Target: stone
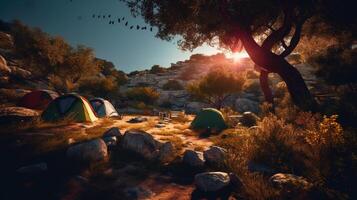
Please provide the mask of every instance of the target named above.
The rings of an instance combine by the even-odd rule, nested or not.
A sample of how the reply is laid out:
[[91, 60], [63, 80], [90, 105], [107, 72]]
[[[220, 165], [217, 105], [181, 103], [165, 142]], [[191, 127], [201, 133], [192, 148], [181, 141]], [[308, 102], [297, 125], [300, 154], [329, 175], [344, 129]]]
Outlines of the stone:
[[126, 198], [131, 199], [150, 199], [154, 194], [151, 190], [143, 188], [144, 187], [132, 187], [124, 189], [124, 191]]
[[6, 124], [4, 125], [12, 124], [20, 122], [25, 122], [33, 120], [40, 115], [39, 114], [38, 112], [34, 110], [21, 107], [2, 107], [4, 108], [0, 108], [0, 124]]
[[251, 127], [256, 125], [259, 120], [259, 117], [253, 113], [251, 112], [244, 112], [242, 116], [241, 116], [239, 120], [241, 124], [242, 125], [247, 127]]
[[48, 167], [47, 168], [47, 163], [43, 162], [36, 164], [22, 167], [16, 170], [18, 173], [27, 174], [35, 174], [47, 171]]
[[203, 153], [201, 152], [190, 150], [186, 150], [184, 153], [183, 158], [183, 162], [188, 165], [194, 167], [199, 167], [197, 168], [204, 167], [205, 160], [204, 159]]
[[293, 174], [287, 174], [279, 173], [274, 175], [269, 178], [269, 183], [274, 187], [280, 189], [285, 192], [289, 193], [291, 192], [295, 193], [300, 191], [307, 191], [312, 188], [313, 184], [311, 183], [305, 178], [301, 176], [297, 176]]
[[214, 192], [218, 191], [222, 189], [230, 184], [230, 178], [229, 174], [222, 172], [206, 172], [195, 175], [194, 181], [195, 179], [195, 184], [199, 190], [203, 191], [204, 192]]
[[110, 137], [114, 136], [118, 138], [116, 139], [118, 139], [123, 136], [119, 129], [120, 128], [114, 127], [112, 127], [103, 134], [103, 137]]
[[128, 130], [130, 131], [126, 131], [121, 142], [121, 144], [122, 148], [135, 152], [139, 154], [145, 158], [149, 160], [156, 159], [159, 153], [158, 142], [154, 139], [152, 135], [143, 131], [139, 130]]
[[5, 58], [0, 55], [0, 75], [7, 75], [11, 73], [11, 69], [7, 66], [7, 62], [6, 62]]
[[249, 111], [256, 113], [260, 112], [259, 111], [259, 103], [255, 101], [245, 98], [239, 98], [235, 101], [235, 105], [236, 111], [237, 111], [241, 113]]
[[211, 146], [209, 149], [203, 152], [204, 158], [207, 163], [211, 165], [220, 167], [224, 165], [225, 163], [225, 156], [227, 152], [226, 149], [216, 146]]
[[141, 123], [147, 121], [148, 119], [144, 117], [135, 117], [126, 122], [131, 123]]
[[166, 142], [160, 146], [159, 160], [163, 163], [166, 163], [171, 161], [175, 159], [176, 154], [174, 145], [170, 142]]
[[9, 66], [9, 67], [11, 70], [11, 75], [17, 77], [27, 80], [25, 79], [29, 79], [32, 75], [32, 73], [31, 72], [19, 67], [15, 66]]
[[68, 148], [66, 154], [69, 159], [77, 161], [81, 163], [91, 163], [95, 162], [106, 161], [108, 157], [107, 146], [103, 140], [101, 139], [95, 139], [90, 141], [81, 143]]
[[117, 145], [117, 137], [115, 136], [107, 136], [109, 137], [104, 137], [103, 139], [106, 144], [108, 147], [112, 147]]

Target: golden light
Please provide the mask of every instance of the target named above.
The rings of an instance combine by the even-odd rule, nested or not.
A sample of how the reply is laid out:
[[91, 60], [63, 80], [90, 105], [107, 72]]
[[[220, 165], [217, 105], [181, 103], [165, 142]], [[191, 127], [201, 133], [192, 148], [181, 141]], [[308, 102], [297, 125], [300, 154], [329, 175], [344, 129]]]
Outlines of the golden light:
[[238, 52], [230, 53], [226, 54], [226, 57], [229, 58], [233, 59], [234, 62], [238, 62], [242, 59], [244, 58], [248, 58], [249, 56], [247, 52], [245, 51], [240, 51], [242, 52]]

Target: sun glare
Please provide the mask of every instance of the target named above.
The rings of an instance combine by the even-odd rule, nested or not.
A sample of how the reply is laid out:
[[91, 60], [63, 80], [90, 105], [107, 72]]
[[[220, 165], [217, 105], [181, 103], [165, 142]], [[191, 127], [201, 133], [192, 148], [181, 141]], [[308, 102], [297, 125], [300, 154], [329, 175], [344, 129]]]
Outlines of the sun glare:
[[248, 58], [249, 56], [247, 52], [246, 51], [242, 51], [240, 52], [230, 53], [227, 55], [225, 55], [229, 58], [233, 59], [235, 61], [233, 62], [238, 62], [242, 59], [244, 58]]

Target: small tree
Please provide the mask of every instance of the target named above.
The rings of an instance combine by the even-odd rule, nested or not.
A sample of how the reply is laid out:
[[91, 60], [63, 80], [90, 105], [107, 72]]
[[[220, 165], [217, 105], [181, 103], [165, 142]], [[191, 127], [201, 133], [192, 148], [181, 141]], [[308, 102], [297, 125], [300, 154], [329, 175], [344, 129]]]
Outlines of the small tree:
[[152, 88], [148, 87], [137, 87], [127, 91], [127, 93], [126, 94], [129, 100], [131, 100], [145, 103], [146, 104], [154, 104], [157, 99], [159, 98], [159, 93]]
[[218, 109], [220, 109], [225, 101], [231, 94], [236, 93], [242, 91], [245, 80], [244, 76], [234, 73], [230, 73], [229, 71], [222, 68], [218, 68], [209, 72], [207, 75], [199, 80], [188, 85], [187, 89], [190, 94], [195, 98], [205, 102], [209, 104]]

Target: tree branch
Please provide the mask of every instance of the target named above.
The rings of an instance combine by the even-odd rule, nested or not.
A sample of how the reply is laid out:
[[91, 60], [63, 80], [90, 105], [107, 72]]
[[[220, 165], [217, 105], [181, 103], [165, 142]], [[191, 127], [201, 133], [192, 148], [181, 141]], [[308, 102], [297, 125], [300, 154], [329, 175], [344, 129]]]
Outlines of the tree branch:
[[298, 44], [300, 40], [301, 36], [302, 27], [305, 21], [306, 20], [302, 20], [298, 22], [297, 22], [295, 26], [295, 29], [293, 37], [291, 38], [289, 46], [283, 48], [285, 49], [280, 55], [281, 57], [285, 57], [292, 53], [292, 52], [296, 47]]

